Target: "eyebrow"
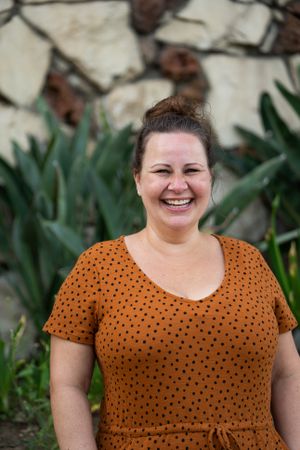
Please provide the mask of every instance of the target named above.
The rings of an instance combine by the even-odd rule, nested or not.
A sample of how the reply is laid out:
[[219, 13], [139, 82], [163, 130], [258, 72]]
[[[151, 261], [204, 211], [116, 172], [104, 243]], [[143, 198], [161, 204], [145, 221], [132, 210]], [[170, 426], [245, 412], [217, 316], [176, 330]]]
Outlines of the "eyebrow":
[[[157, 166], [164, 166], [171, 167], [171, 165], [167, 163], [161, 162], [162, 163], [157, 163], [149, 167], [151, 168], [155, 168]], [[189, 166], [197, 165], [203, 167], [205, 167], [205, 165], [198, 162], [191, 162], [193, 163], [188, 163], [184, 165], [184, 167]]]

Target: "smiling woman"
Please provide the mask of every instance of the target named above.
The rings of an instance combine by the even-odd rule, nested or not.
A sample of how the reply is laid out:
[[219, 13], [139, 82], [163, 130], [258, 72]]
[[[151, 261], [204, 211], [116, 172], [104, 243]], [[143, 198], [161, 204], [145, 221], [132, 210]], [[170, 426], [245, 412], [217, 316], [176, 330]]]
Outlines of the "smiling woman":
[[143, 164], [141, 170], [135, 173], [135, 178], [137, 189], [141, 196], [144, 204], [147, 216], [147, 226], [152, 228], [157, 233], [172, 232], [172, 230], [182, 233], [190, 228], [195, 229], [209, 202], [211, 191], [211, 172], [207, 160], [206, 152], [203, 145], [195, 135], [178, 131], [167, 133], [153, 133], [148, 139], [146, 152], [143, 158]]
[[[141, 130], [137, 138], [133, 168], [133, 175], [146, 212], [146, 227], [135, 234], [96, 244], [82, 254], [60, 289], [51, 315], [43, 329], [51, 334], [51, 400], [56, 432], [61, 449], [136, 450], [198, 449], [299, 450], [300, 434], [297, 415], [300, 408], [300, 362], [290, 331], [297, 325], [276, 280], [259, 251], [248, 243], [233, 238], [208, 234], [199, 230], [198, 224], [207, 207], [211, 192], [213, 174], [212, 131], [199, 105], [178, 96], [163, 100], [146, 112]], [[86, 393], [90, 382], [95, 357], [104, 376], [105, 396], [101, 405], [99, 429], [95, 440]]]

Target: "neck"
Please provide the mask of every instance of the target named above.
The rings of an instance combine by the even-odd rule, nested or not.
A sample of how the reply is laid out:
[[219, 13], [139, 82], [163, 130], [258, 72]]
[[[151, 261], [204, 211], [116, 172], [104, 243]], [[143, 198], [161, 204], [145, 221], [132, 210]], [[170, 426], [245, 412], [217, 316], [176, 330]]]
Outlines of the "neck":
[[148, 224], [141, 232], [142, 239], [153, 248], [160, 252], [168, 250], [172, 252], [183, 251], [183, 249], [187, 252], [195, 250], [195, 248], [198, 248], [199, 242], [203, 238], [203, 234], [196, 227], [192, 230], [187, 231], [178, 233], [178, 231], [168, 230], [168, 233], [164, 233], [157, 229], [153, 228]]

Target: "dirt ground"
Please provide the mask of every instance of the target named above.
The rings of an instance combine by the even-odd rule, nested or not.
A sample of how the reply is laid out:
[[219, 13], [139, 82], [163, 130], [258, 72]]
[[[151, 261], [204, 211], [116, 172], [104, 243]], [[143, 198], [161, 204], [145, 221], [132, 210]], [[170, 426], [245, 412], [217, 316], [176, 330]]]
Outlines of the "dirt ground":
[[26, 450], [26, 442], [33, 436], [37, 429], [31, 425], [24, 423], [14, 423], [6, 421], [2, 421], [0, 424], [0, 450]]

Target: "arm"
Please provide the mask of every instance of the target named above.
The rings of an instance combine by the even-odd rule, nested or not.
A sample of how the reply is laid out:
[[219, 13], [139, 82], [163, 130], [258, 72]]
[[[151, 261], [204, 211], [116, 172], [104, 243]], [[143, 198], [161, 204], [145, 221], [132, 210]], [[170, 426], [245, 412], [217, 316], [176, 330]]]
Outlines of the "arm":
[[284, 440], [290, 450], [299, 450], [300, 440], [299, 413], [300, 407], [300, 359], [294, 343], [291, 331], [279, 335], [278, 348], [273, 368], [272, 379], [272, 412], [275, 424], [277, 430]]
[[93, 430], [91, 413], [87, 395], [92, 375], [94, 363], [94, 351], [92, 346], [88, 345], [74, 343], [51, 335], [50, 379], [50, 385], [51, 405], [54, 422], [54, 426], [59, 446], [61, 450], [97, 450]]

